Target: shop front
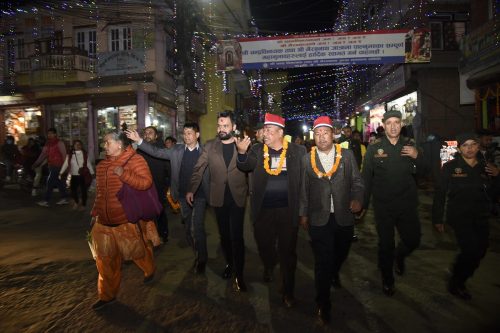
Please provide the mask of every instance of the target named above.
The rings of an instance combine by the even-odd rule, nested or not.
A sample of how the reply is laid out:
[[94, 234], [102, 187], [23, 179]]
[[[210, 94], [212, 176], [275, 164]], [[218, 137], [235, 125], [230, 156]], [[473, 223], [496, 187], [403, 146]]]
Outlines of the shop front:
[[5, 135], [9, 135], [14, 137], [16, 144], [21, 146], [26, 144], [28, 138], [38, 136], [42, 134], [42, 114], [40, 106], [31, 106], [29, 107], [23, 107], [9, 108], [5, 109], [4, 113]]
[[52, 117], [52, 125], [57, 131], [59, 139], [63, 140], [69, 148], [75, 140], [79, 140], [83, 142], [85, 149], [87, 149], [89, 137], [88, 132], [88, 111], [87, 104], [83, 102], [78, 103], [56, 104], [46, 106], [47, 111]]

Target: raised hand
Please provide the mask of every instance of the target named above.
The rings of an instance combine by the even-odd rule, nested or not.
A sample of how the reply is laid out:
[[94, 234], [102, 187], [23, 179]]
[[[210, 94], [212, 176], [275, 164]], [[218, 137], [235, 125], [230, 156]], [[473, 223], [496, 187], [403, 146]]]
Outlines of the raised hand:
[[138, 142], [141, 138], [137, 131], [136, 130], [132, 130], [128, 129], [124, 131], [124, 132], [128, 138], [135, 142]]
[[237, 149], [239, 154], [246, 154], [246, 153], [251, 142], [250, 138], [247, 136], [246, 136], [242, 139], [238, 138], [237, 137], [235, 141]]

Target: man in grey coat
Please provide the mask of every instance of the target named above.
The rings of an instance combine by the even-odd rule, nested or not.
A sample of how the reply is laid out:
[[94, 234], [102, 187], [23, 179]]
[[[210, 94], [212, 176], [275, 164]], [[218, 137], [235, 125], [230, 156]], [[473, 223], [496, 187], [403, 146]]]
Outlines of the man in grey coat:
[[199, 131], [199, 127], [197, 123], [185, 123], [183, 130], [183, 137], [185, 144], [174, 145], [171, 149], [158, 147], [142, 140], [136, 131], [126, 130], [127, 136], [134, 141], [138, 142], [138, 149], [143, 151], [152, 156], [163, 159], [170, 160], [171, 166], [171, 195], [174, 200], [179, 200], [181, 207], [181, 213], [185, 228], [186, 237], [188, 242], [192, 247], [195, 253], [195, 261], [193, 267], [195, 273], [200, 274], [204, 274], [208, 256], [207, 249], [206, 235], [204, 223], [204, 216], [208, 198], [209, 190], [209, 173], [207, 169], [203, 176], [202, 186], [194, 193], [194, 203], [191, 205], [186, 202], [185, 196], [189, 191], [190, 182], [194, 167], [197, 162], [202, 150], [202, 148], [198, 141], [200, 135]]
[[361, 211], [364, 192], [364, 185], [352, 151], [345, 149], [334, 143], [333, 123], [329, 117], [321, 116], [314, 121], [313, 129], [316, 146], [302, 160], [301, 190], [299, 206], [300, 223], [303, 228], [309, 232], [315, 259], [315, 277], [316, 301], [318, 308], [318, 318], [325, 325], [329, 323], [331, 306], [330, 295], [330, 288], [332, 284], [340, 289], [339, 271], [349, 252], [354, 230], [354, 214]]

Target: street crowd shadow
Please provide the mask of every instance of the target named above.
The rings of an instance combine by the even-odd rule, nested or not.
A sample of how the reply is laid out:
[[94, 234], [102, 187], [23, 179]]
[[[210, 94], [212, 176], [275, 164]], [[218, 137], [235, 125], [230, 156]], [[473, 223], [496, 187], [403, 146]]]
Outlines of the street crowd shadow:
[[133, 331], [156, 332], [166, 332], [167, 330], [158, 323], [150, 318], [137, 312], [134, 308], [118, 301], [96, 312], [96, 315], [106, 321], [111, 327], [120, 328], [124, 331]]

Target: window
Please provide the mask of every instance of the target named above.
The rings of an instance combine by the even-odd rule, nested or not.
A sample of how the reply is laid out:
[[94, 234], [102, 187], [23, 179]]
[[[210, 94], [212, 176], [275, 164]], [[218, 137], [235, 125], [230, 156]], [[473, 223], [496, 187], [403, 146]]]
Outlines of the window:
[[96, 31], [93, 27], [88, 29], [76, 29], [75, 42], [75, 46], [79, 49], [87, 52], [89, 57], [96, 58]]
[[96, 56], [96, 35], [96, 31], [94, 30], [90, 31], [88, 31], [88, 51], [89, 57], [91, 57], [95, 58]]
[[442, 22], [430, 22], [431, 38], [432, 49], [441, 50], [443, 49], [443, 27]]
[[17, 40], [17, 57], [18, 59], [25, 58], [25, 54], [24, 39], [20, 38], [18, 39]]
[[114, 27], [109, 30], [109, 49], [112, 51], [128, 50], [132, 49], [132, 36], [130, 27]]

